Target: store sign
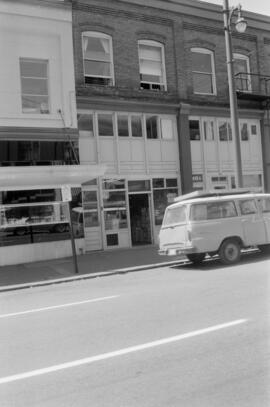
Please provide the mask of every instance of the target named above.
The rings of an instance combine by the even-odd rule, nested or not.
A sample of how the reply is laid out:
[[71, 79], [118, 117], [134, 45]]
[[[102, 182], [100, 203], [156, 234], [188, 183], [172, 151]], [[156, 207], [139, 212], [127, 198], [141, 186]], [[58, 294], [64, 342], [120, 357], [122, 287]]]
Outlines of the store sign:
[[71, 187], [67, 185], [63, 185], [61, 189], [62, 193], [62, 201], [64, 202], [68, 202], [72, 201]]

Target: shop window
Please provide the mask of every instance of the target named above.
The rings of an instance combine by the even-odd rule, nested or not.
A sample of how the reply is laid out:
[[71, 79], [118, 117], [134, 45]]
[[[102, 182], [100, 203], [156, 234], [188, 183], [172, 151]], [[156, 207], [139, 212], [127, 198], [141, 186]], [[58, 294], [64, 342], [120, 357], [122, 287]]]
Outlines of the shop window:
[[110, 85], [114, 85], [113, 65], [112, 44], [112, 38], [108, 35], [96, 32], [84, 32], [82, 36], [83, 57], [84, 73], [85, 83], [87, 84]]
[[118, 210], [120, 209], [117, 209], [113, 210], [108, 210], [104, 211], [104, 216], [105, 230], [112, 230], [125, 229], [128, 227], [127, 220], [126, 209]]
[[103, 113], [105, 114], [98, 114], [98, 128], [99, 136], [112, 136], [114, 135], [113, 126], [113, 118], [112, 114], [107, 114]]
[[102, 182], [102, 188], [106, 190], [123, 189], [125, 189], [125, 180], [123, 179], [104, 179]]
[[48, 62], [47, 60], [20, 58], [21, 91], [22, 109], [22, 113], [46, 114], [50, 113], [49, 108], [48, 76]]
[[191, 48], [192, 69], [193, 85], [194, 93], [201, 94], [216, 95], [216, 88], [214, 66], [214, 56], [213, 52], [207, 49], [201, 48]]
[[230, 123], [226, 121], [222, 121], [218, 123], [219, 139], [221, 141], [232, 141], [232, 131]]
[[[61, 189], [51, 190], [39, 190], [9, 191], [1, 192], [1, 196], [2, 204], [0, 212], [0, 246], [36, 243], [64, 240], [70, 239], [69, 223], [68, 218], [68, 209], [66, 203], [61, 202]], [[81, 188], [72, 188], [71, 214], [73, 231], [76, 238], [83, 237], [84, 233], [82, 217]]]
[[85, 134], [91, 136], [95, 135], [94, 134], [93, 127], [93, 115], [91, 114], [78, 114], [77, 117], [78, 125], [78, 129], [80, 133], [81, 134]]
[[166, 208], [169, 204], [174, 202], [174, 198], [178, 195], [177, 183], [177, 179], [173, 178], [169, 179], [156, 178], [158, 179], [153, 179], [153, 193], [154, 207], [155, 225], [161, 225]]
[[157, 139], [158, 137], [158, 116], [146, 116], [146, 131], [147, 139]]
[[150, 181], [148, 180], [137, 180], [135, 181], [131, 180], [133, 181], [128, 181], [128, 191], [131, 192], [139, 192], [150, 191]]
[[201, 137], [200, 134], [200, 127], [199, 120], [190, 120], [189, 123], [189, 128], [190, 140], [195, 141], [199, 141]]
[[153, 188], [164, 188], [164, 179], [162, 178], [154, 178], [152, 181]]
[[140, 83], [141, 89], [155, 90], [158, 91], [162, 90], [166, 90], [165, 66], [164, 61], [164, 50], [163, 45], [157, 42], [153, 41], [141, 40], [138, 44], [139, 61], [140, 73]]

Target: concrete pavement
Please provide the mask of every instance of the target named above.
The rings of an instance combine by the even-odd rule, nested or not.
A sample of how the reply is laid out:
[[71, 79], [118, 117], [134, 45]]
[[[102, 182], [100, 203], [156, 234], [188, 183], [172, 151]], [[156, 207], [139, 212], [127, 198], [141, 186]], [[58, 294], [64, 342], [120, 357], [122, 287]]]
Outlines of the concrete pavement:
[[0, 267], [0, 292], [43, 285], [53, 284], [75, 280], [90, 278], [118, 273], [123, 273], [148, 268], [153, 268], [167, 264], [176, 264], [182, 261], [179, 256], [166, 257], [158, 255], [158, 247], [153, 245], [148, 245], [134, 248], [119, 249], [108, 251], [98, 251], [76, 256], [77, 260], [79, 273], [76, 274], [73, 259], [72, 257], [59, 259], [20, 264], [19, 265], [5, 266]]

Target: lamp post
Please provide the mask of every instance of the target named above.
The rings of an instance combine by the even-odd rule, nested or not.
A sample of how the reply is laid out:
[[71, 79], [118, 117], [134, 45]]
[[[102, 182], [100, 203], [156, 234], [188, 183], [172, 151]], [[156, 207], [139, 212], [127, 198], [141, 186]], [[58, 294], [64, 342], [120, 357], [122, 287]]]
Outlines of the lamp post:
[[237, 103], [234, 78], [234, 73], [232, 44], [231, 27], [232, 18], [235, 12], [238, 12], [238, 16], [235, 25], [236, 30], [241, 33], [245, 32], [247, 26], [247, 22], [244, 19], [241, 14], [241, 7], [240, 3], [239, 6], [230, 8], [229, 5], [229, 0], [223, 0], [223, 10], [224, 24], [225, 38], [226, 50], [227, 66], [228, 78], [229, 90], [230, 110], [232, 133], [233, 138], [235, 146], [236, 179], [236, 186], [242, 189], [243, 185], [242, 167], [241, 156], [241, 150], [239, 129], [239, 125]]

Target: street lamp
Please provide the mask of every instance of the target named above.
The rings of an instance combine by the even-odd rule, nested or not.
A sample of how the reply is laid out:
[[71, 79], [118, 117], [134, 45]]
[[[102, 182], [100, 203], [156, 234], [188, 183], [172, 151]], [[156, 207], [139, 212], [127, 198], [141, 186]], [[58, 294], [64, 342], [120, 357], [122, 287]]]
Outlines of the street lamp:
[[229, 0], [224, 0], [223, 5], [224, 28], [225, 34], [226, 53], [227, 63], [228, 80], [229, 88], [230, 110], [232, 133], [233, 138], [235, 145], [235, 152], [236, 174], [236, 183], [237, 187], [242, 188], [243, 186], [242, 166], [241, 159], [241, 149], [239, 129], [239, 125], [237, 103], [236, 93], [235, 89], [233, 60], [232, 43], [231, 28], [232, 18], [235, 12], [238, 12], [238, 16], [235, 22], [235, 27], [237, 31], [241, 33], [245, 32], [247, 25], [246, 20], [242, 17], [241, 12], [241, 6], [240, 4], [236, 7], [229, 8]]

